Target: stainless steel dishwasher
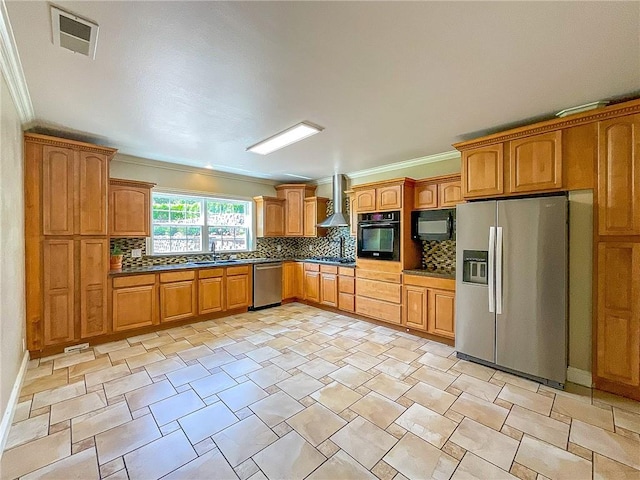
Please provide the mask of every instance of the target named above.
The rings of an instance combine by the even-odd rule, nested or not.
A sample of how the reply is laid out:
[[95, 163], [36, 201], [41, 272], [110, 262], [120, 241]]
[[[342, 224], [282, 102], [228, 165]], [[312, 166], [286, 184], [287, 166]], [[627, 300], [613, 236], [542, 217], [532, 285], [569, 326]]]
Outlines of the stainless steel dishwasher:
[[268, 306], [272, 306], [281, 304], [282, 298], [282, 262], [276, 262], [272, 263], [254, 264], [253, 269], [253, 309], [263, 308]]

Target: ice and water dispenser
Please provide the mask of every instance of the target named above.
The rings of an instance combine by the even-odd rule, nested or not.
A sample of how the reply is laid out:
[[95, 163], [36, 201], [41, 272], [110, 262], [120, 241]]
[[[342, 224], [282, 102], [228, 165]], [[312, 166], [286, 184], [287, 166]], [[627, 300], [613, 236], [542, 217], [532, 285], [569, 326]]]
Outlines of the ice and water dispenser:
[[464, 250], [463, 253], [463, 282], [472, 284], [487, 285], [488, 283], [488, 251]]

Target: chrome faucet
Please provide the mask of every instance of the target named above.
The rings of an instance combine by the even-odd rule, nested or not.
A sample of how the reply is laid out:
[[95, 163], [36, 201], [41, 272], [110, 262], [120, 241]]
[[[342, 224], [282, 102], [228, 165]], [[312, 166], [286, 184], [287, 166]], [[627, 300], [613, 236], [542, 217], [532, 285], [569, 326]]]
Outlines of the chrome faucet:
[[212, 239], [210, 243], [210, 251], [211, 251], [213, 255], [212, 256], [214, 260], [220, 256], [216, 254], [216, 244], [215, 239]]

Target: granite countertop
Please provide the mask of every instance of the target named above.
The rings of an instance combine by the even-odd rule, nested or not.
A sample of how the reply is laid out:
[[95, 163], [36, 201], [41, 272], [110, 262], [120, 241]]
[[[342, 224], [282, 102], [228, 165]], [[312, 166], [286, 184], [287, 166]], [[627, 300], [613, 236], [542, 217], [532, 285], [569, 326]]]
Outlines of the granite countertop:
[[453, 273], [441, 272], [437, 272], [425, 269], [409, 269], [407, 270], [403, 270], [403, 274], [414, 275], [425, 276], [429, 277], [447, 279], [455, 280], [455, 272]]
[[241, 259], [231, 262], [222, 261], [219, 263], [212, 262], [199, 264], [190, 262], [175, 264], [166, 264], [124, 268], [120, 270], [111, 270], [108, 276], [123, 276], [150, 273], [156, 273], [179, 270], [192, 270], [204, 268], [218, 268], [257, 264], [283, 262], [284, 261], [302, 261], [306, 262], [340, 266], [352, 268], [355, 267], [355, 262], [343, 263], [336, 261], [323, 260], [303, 258], [252, 258], [248, 259]]

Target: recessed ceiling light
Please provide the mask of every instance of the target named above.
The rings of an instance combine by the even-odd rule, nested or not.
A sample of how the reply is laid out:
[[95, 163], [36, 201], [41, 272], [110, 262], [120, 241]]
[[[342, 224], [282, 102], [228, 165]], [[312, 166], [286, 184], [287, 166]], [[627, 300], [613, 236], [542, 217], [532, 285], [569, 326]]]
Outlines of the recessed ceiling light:
[[322, 131], [323, 127], [307, 122], [302, 122], [247, 148], [247, 151], [264, 155], [268, 154], [306, 138]]

